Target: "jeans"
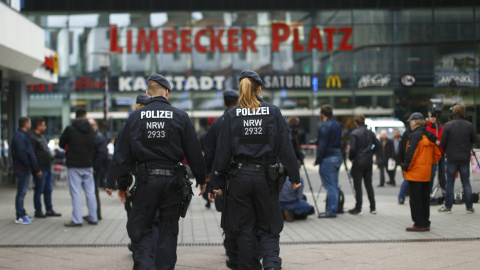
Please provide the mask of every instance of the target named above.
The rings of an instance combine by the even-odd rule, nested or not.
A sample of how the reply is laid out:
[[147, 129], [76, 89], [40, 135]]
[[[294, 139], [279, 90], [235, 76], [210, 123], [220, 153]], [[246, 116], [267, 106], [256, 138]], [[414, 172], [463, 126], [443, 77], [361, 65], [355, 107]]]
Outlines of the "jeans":
[[472, 198], [472, 191], [469, 178], [470, 174], [470, 170], [469, 163], [459, 164], [454, 164], [447, 161], [446, 172], [447, 170], [446, 193], [445, 204], [445, 208], [449, 210], [452, 208], [454, 197], [454, 191], [455, 175], [458, 170], [459, 172], [461, 181], [463, 189], [464, 195], [464, 201], [466, 202], [466, 206], [467, 210], [472, 209], [473, 205]]
[[70, 194], [72, 198], [72, 221], [77, 224], [83, 224], [82, 210], [82, 206], [81, 189], [83, 188], [86, 198], [88, 210], [88, 219], [93, 222], [98, 222], [97, 211], [97, 205], [95, 193], [95, 184], [93, 176], [93, 168], [73, 168], [69, 167], [68, 170], [68, 178], [69, 184]]
[[26, 170], [15, 170], [15, 172], [17, 179], [17, 192], [15, 201], [16, 213], [16, 217], [17, 219], [26, 215], [26, 212], [24, 208], [24, 198], [29, 186], [29, 179], [30, 171]]
[[307, 201], [303, 200], [298, 200], [298, 201], [290, 203], [281, 203], [281, 209], [282, 211], [287, 210], [293, 210], [296, 215], [301, 215], [309, 213], [311, 211], [312, 207]]
[[47, 213], [53, 209], [51, 197], [53, 186], [52, 175], [51, 170], [42, 170], [42, 179], [37, 178], [35, 174], [32, 174], [35, 185], [34, 194], [34, 207], [36, 212], [42, 212], [42, 206], [41, 199], [42, 193], [44, 196], [44, 201]]
[[432, 170], [430, 182], [430, 193], [432, 192], [434, 183], [434, 181], [438, 168], [438, 183], [443, 190], [447, 189], [445, 188], [446, 183], [445, 164], [445, 156], [441, 156], [443, 157], [436, 163], [432, 165]]
[[333, 156], [324, 158], [320, 166], [319, 171], [321, 178], [323, 186], [327, 189], [327, 203], [326, 212], [330, 214], [336, 215], [338, 208], [338, 195], [339, 191], [338, 188], [338, 184], [339, 170], [343, 161], [341, 156]]
[[401, 186], [398, 197], [398, 200], [405, 201], [406, 195], [409, 188], [409, 181], [407, 181], [404, 179]]

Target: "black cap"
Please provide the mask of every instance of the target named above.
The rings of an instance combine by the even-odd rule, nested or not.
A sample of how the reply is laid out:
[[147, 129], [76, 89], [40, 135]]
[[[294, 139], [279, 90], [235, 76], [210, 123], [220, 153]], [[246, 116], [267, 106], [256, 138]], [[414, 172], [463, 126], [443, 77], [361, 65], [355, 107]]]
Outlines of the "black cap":
[[240, 73], [240, 76], [239, 81], [240, 81], [244, 78], [248, 77], [251, 78], [256, 81], [256, 82], [262, 86], [263, 86], [263, 82], [260, 77], [256, 72], [249, 70], [244, 70]]
[[410, 122], [412, 120], [416, 120], [423, 119], [423, 120], [425, 119], [423, 115], [419, 112], [415, 112], [411, 114], [407, 121], [408, 122]]
[[169, 91], [171, 91], [171, 86], [167, 79], [163, 76], [159, 74], [151, 74], [147, 80], [147, 85], [149, 81], [152, 80], [156, 82], [165, 88]]
[[148, 101], [149, 101], [151, 97], [147, 96], [149, 95], [143, 94], [139, 94], [136, 99], [136, 103], [137, 103], [141, 104], [146, 105]]
[[239, 98], [239, 95], [237, 91], [230, 89], [228, 89], [223, 92], [223, 97], [226, 98], [226, 97]]

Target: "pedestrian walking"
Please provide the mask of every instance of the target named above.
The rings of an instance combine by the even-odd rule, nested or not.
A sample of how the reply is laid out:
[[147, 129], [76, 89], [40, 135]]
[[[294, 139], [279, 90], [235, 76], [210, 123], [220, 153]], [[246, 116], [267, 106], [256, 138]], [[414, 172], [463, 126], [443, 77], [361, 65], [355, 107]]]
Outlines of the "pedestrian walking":
[[20, 224], [30, 224], [34, 217], [27, 215], [26, 211], [24, 208], [24, 198], [28, 189], [30, 178], [30, 173], [34, 173], [37, 178], [42, 178], [42, 172], [39, 167], [31, 143], [30, 137], [28, 133], [31, 127], [31, 120], [27, 117], [21, 117], [19, 120], [19, 127], [13, 136], [11, 143], [11, 152], [14, 172], [17, 178], [17, 192], [15, 200], [16, 216], [15, 223]]
[[365, 125], [365, 116], [361, 115], [356, 115], [354, 121], [356, 128], [351, 134], [351, 141], [349, 153], [349, 158], [352, 162], [351, 172], [354, 184], [356, 203], [355, 207], [349, 210], [349, 213], [355, 215], [362, 215], [362, 205], [363, 201], [362, 192], [362, 178], [364, 183], [370, 204], [370, 213], [375, 214], [377, 213], [376, 209], [373, 186], [372, 185], [372, 178], [373, 156], [376, 150], [380, 148], [380, 143], [373, 132], [367, 129]]
[[72, 220], [64, 225], [67, 227], [79, 227], [83, 225], [82, 210], [82, 205], [81, 190], [83, 189], [86, 197], [88, 212], [87, 224], [96, 225], [98, 221], [97, 212], [97, 204], [95, 194], [95, 184], [93, 176], [93, 164], [94, 138], [95, 134], [86, 117], [86, 111], [83, 107], [76, 110], [76, 119], [67, 127], [66, 127], [59, 140], [59, 146], [66, 150], [66, 164], [68, 168], [68, 178], [70, 194], [72, 198]]
[[377, 151], [377, 162], [380, 173], [380, 182], [379, 187], [383, 187], [385, 184], [385, 171], [387, 172], [389, 179], [386, 183], [395, 186], [394, 177], [394, 170], [389, 170], [388, 165], [391, 160], [394, 156], [394, 146], [392, 140], [388, 139], [387, 134], [388, 136], [387, 130], [382, 130], [380, 133], [380, 147]]
[[[190, 182], [186, 178], [186, 168], [181, 162], [185, 156], [198, 184], [203, 186], [200, 195], [205, 191], [205, 164], [198, 139], [187, 113], [170, 105], [168, 101], [171, 89], [170, 83], [162, 75], [154, 74], [148, 78], [148, 87], [147, 94], [151, 97], [146, 106], [132, 112], [127, 121], [116, 150], [118, 196], [125, 204], [125, 193], [128, 197], [128, 181], [133, 170], [138, 183], [127, 223], [127, 230], [134, 246], [134, 269], [174, 269], [177, 260], [176, 251], [180, 215], [185, 216], [191, 194]], [[159, 234], [157, 241], [156, 254], [152, 254], [154, 242], [152, 230], [155, 216], [158, 210]]]
[[[45, 218], [48, 216], [61, 216], [61, 214], [54, 211], [52, 203], [52, 196], [53, 186], [51, 166], [52, 166], [52, 157], [48, 147], [47, 141], [43, 135], [45, 132], [47, 127], [44, 118], [36, 118], [33, 122], [33, 131], [31, 134], [31, 141], [33, 150], [37, 159], [39, 168], [42, 172], [42, 177], [38, 178], [36, 174], [33, 174], [33, 179], [35, 184], [34, 195], [35, 218]], [[43, 196], [46, 212], [43, 214], [41, 198]]]
[[[283, 163], [292, 183], [292, 189], [300, 187], [300, 180], [297, 162], [288, 134], [285, 122], [279, 109], [275, 106], [264, 102], [261, 97], [263, 83], [258, 74], [252, 71], [245, 70], [240, 73], [239, 86], [239, 105], [231, 109], [225, 113], [215, 154], [213, 169], [215, 173], [211, 178], [215, 194], [219, 196], [226, 196], [226, 210], [221, 214], [224, 221], [224, 228], [235, 233], [238, 241], [238, 269], [262, 269], [259, 257], [263, 258], [263, 269], [281, 269], [282, 261], [279, 255], [280, 250], [279, 245], [280, 233], [283, 228], [283, 220], [279, 200], [279, 192], [285, 180], [281, 175], [283, 170], [278, 163], [279, 159]], [[225, 183], [225, 177], [228, 173], [228, 184]]]
[[454, 107], [452, 114], [454, 118], [445, 124], [440, 145], [446, 151], [447, 161], [446, 169], [447, 173], [445, 205], [440, 210], [440, 212], [447, 213], [451, 213], [453, 202], [455, 177], [457, 170], [459, 173], [463, 189], [464, 199], [466, 206], [467, 213], [474, 213], [472, 198], [472, 191], [470, 183], [470, 170], [469, 166], [472, 149], [472, 144], [475, 144], [477, 140], [472, 123], [465, 119], [466, 113], [466, 109], [464, 105], [459, 104]]

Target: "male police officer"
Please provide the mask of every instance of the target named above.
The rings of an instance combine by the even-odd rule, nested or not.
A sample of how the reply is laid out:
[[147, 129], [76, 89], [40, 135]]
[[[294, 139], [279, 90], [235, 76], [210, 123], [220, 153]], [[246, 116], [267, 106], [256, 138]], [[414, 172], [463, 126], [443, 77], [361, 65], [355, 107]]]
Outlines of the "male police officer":
[[[188, 116], [185, 112], [171, 106], [167, 101], [171, 87], [166, 78], [158, 74], [153, 74], [148, 79], [148, 89], [147, 94], [152, 98], [146, 106], [135, 111], [130, 115], [119, 143], [117, 156], [118, 196], [123, 202], [130, 172], [134, 169], [138, 183], [127, 225], [127, 231], [135, 246], [134, 259], [134, 268], [145, 269], [174, 269], [176, 261], [176, 251], [178, 228], [181, 206], [185, 205], [182, 201], [185, 185], [185, 169], [177, 165], [186, 157], [198, 184], [202, 185], [202, 195], [205, 190], [205, 165], [199, 143], [192, 125]], [[159, 210], [159, 233], [156, 257], [151, 256], [153, 246], [152, 225], [157, 209]]]
[[[224, 115], [222, 115], [213, 121], [210, 128], [206, 134], [205, 143], [204, 159], [205, 159], [206, 165], [207, 179], [211, 173], [212, 168], [213, 164], [216, 145], [220, 131], [223, 121]], [[228, 230], [224, 230], [225, 234], [224, 246], [226, 250], [226, 255], [229, 257], [226, 263], [229, 268], [233, 269], [237, 269], [237, 261], [238, 247], [236, 238], [235, 234]], [[224, 114], [228, 111], [229, 110], [237, 105], [239, 97], [238, 92], [230, 89], [223, 93], [224, 100], [224, 104], [226, 108]], [[213, 193], [213, 188], [212, 190], [208, 190], [209, 194], [209, 199], [213, 202], [211, 198]], [[219, 200], [223, 202], [223, 198], [220, 196], [216, 198], [216, 205]]]

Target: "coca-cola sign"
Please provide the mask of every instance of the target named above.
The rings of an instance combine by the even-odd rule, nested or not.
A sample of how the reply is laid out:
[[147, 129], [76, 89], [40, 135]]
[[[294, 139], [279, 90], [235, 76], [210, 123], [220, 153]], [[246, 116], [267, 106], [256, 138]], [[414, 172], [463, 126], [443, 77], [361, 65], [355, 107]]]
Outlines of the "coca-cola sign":
[[369, 75], [364, 75], [359, 79], [358, 84], [358, 88], [362, 88], [374, 86], [381, 86], [383, 87], [387, 85], [391, 80], [391, 75], [389, 74], [383, 75], [379, 73], [379, 74], [372, 75], [368, 74]]

